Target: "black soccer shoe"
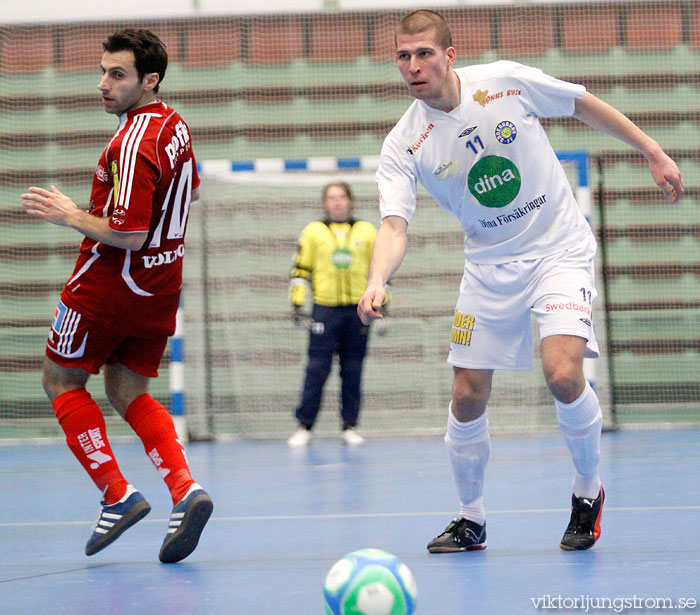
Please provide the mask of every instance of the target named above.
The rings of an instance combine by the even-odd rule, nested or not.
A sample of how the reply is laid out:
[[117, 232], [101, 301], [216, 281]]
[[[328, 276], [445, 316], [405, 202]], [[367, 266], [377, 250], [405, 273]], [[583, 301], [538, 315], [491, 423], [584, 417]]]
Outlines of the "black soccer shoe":
[[561, 550], [585, 550], [593, 546], [600, 536], [601, 532], [601, 524], [602, 510], [605, 497], [604, 491], [601, 485], [598, 497], [593, 500], [589, 498], [577, 497], [572, 494], [572, 509], [570, 521], [560, 543]]
[[449, 553], [485, 549], [487, 545], [485, 523], [483, 526], [462, 517], [457, 517], [451, 521], [442, 533], [431, 541], [427, 546], [429, 553]]

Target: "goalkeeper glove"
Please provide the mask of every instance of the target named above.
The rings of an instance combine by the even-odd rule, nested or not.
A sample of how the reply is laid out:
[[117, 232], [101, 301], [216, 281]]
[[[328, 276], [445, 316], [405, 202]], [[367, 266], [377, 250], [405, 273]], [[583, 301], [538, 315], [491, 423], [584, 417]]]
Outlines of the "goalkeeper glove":
[[313, 323], [312, 318], [304, 314], [302, 306], [298, 306], [294, 305], [293, 308], [292, 320], [295, 327], [299, 329], [306, 330], [310, 330]]

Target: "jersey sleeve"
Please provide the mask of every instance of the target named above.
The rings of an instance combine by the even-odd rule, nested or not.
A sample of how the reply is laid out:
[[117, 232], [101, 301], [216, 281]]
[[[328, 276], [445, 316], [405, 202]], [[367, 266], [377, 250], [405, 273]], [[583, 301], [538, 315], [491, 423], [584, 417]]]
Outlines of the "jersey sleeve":
[[531, 112], [538, 117], [551, 117], [570, 116], [574, 113], [575, 105], [575, 99], [584, 97], [587, 89], [582, 85], [563, 81], [549, 75], [537, 68], [522, 65], [518, 64], [513, 76], [523, 84]]
[[417, 181], [414, 170], [410, 166], [409, 161], [404, 161], [401, 147], [394, 139], [391, 132], [385, 140], [381, 152], [379, 166], [375, 177], [380, 197], [380, 211], [382, 219], [389, 216], [398, 216], [405, 219], [409, 224], [415, 212]]
[[299, 238], [297, 250], [294, 256], [294, 261], [293, 266], [290, 272], [290, 285], [289, 290], [291, 303], [295, 306], [303, 306], [305, 302], [312, 275], [313, 267], [314, 253], [311, 229], [311, 225], [307, 225], [302, 232]]
[[367, 238], [367, 246], [370, 256], [372, 252], [375, 239], [376, 239], [377, 231], [376, 227], [370, 222], [365, 222], [366, 227], [367, 231], [366, 230]]
[[139, 145], [121, 145], [118, 158], [114, 158], [112, 162], [112, 173], [114, 181], [114, 189], [113, 198], [114, 206], [109, 221], [109, 225], [113, 230], [123, 232], [133, 232], [148, 231], [151, 220], [154, 194], [157, 188], [159, 173], [155, 155], [154, 144], [144, 139]]

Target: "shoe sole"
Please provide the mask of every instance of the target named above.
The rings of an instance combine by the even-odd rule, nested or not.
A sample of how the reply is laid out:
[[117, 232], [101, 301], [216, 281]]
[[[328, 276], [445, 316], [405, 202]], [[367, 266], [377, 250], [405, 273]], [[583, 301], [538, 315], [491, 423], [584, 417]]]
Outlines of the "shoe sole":
[[306, 442], [308, 443], [300, 444], [290, 444], [288, 443], [289, 448], [292, 449], [299, 449], [306, 448], [310, 446], [310, 442]]
[[186, 510], [181, 523], [177, 530], [166, 537], [160, 551], [159, 558], [162, 563], [175, 563], [187, 557], [196, 549], [201, 534], [213, 511], [213, 503], [210, 497], [204, 493], [194, 498]]
[[134, 505], [110, 530], [99, 539], [85, 548], [85, 555], [91, 556], [107, 547], [116, 540], [127, 530], [147, 515], [152, 510], [147, 501], [144, 500]]
[[595, 542], [594, 540], [594, 542], [588, 545], [582, 546], [572, 546], [561, 543], [559, 545], [562, 550], [568, 551], [587, 550], [594, 546]]
[[483, 550], [487, 548], [487, 543], [485, 542], [479, 544], [468, 547], [457, 548], [449, 547], [440, 547], [428, 548], [429, 553], [439, 554], [450, 553], [455, 553], [459, 552], [472, 551]]

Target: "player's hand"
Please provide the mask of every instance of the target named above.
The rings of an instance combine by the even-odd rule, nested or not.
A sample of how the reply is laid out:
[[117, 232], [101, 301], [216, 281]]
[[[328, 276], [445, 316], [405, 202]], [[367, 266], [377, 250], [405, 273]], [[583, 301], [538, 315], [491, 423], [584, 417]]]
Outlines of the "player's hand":
[[28, 214], [42, 218], [51, 223], [62, 226], [68, 226], [70, 217], [76, 213], [81, 211], [75, 203], [66, 195], [60, 192], [53, 184], [50, 191], [39, 187], [30, 187], [28, 192], [21, 195], [23, 200], [22, 204]]
[[363, 324], [368, 325], [373, 321], [383, 318], [382, 307], [386, 303], [387, 294], [383, 284], [377, 285], [369, 283], [358, 305], [357, 312]]
[[299, 306], [295, 306], [292, 316], [292, 321], [295, 327], [299, 329], [306, 330], [310, 330], [314, 320], [302, 312], [302, 308]]
[[661, 189], [667, 199], [673, 203], [677, 203], [683, 195], [684, 191], [680, 171], [677, 165], [668, 155], [661, 151], [657, 156], [648, 159], [651, 174], [655, 182]]

